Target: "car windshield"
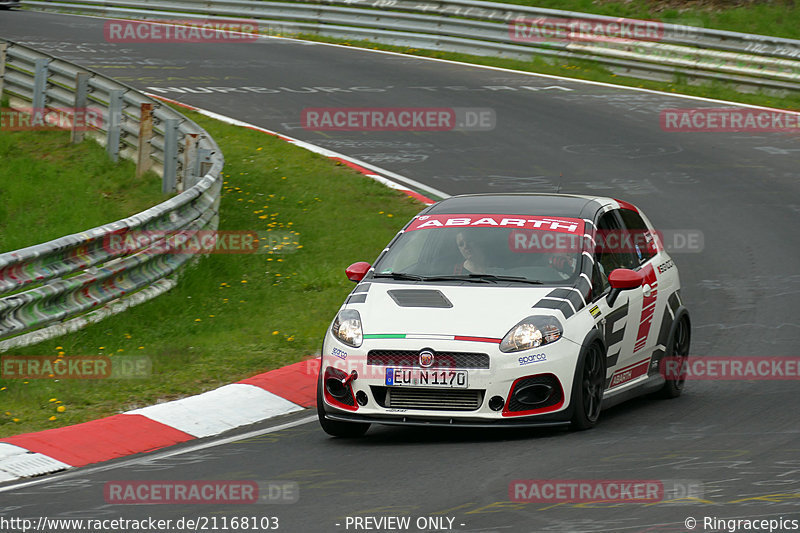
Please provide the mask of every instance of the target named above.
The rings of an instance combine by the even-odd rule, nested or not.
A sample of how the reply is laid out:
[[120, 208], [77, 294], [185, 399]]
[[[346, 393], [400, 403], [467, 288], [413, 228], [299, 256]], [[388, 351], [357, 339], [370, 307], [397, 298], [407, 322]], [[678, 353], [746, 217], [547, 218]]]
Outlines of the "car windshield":
[[380, 258], [374, 267], [374, 276], [423, 281], [467, 280], [479, 283], [488, 283], [500, 281], [553, 284], [563, 284], [573, 281], [580, 273], [583, 221], [579, 219], [522, 215], [466, 215], [432, 215], [417, 217]]

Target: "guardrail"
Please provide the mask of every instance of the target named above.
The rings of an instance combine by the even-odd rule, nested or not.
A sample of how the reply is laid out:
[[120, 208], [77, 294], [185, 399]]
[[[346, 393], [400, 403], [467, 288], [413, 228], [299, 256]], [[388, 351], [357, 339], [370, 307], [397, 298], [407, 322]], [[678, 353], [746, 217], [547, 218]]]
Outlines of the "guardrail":
[[[197, 124], [167, 106], [107, 77], [11, 41], [0, 40], [0, 92], [9, 98], [11, 107], [36, 113], [43, 109], [58, 109], [71, 114], [74, 141], [79, 141], [83, 134], [75, 125], [79, 122], [74, 111], [88, 108], [101, 116], [86, 133], [104, 143], [111, 158], [124, 157], [135, 159], [140, 173], [149, 168], [162, 175], [162, 188], [165, 192], [182, 191], [165, 202], [128, 218], [30, 247], [0, 254], [0, 340], [0, 350], [35, 342], [76, 329], [160, 294], [175, 284], [169, 277], [194, 256], [172, 250], [174, 233], [217, 229], [223, 157], [214, 139]], [[151, 242], [127, 239], [132, 231], [153, 232]], [[111, 237], [115, 243], [125, 242], [125, 246], [112, 245]]]
[[[601, 63], [617, 74], [671, 82], [677, 75], [689, 80], [716, 80], [734, 84], [745, 89], [800, 90], [800, 41], [702, 28], [690, 25], [625, 19], [557, 10], [473, 0], [329, 0], [286, 2], [250, 0], [140, 0], [135, 2], [122, 0], [27, 1], [23, 4], [31, 9], [94, 14], [99, 16], [153, 20], [168, 20], [178, 15], [184, 18], [219, 17], [251, 18], [259, 21], [260, 33], [279, 34], [310, 33], [334, 38], [365, 39], [386, 44], [473, 54], [529, 59], [532, 54], [560, 60], [588, 60]], [[600, 35], [584, 28], [601, 28]]]

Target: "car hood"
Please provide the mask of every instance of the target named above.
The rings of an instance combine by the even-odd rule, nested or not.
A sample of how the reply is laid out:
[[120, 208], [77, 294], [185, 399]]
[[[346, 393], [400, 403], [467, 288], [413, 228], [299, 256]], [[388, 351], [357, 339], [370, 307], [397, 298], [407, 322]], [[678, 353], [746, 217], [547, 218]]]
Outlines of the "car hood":
[[554, 290], [553, 286], [541, 287], [518, 284], [507, 286], [497, 286], [471, 283], [467, 285], [382, 283], [372, 283], [368, 289], [363, 303], [349, 303], [346, 308], [358, 310], [361, 316], [364, 335], [393, 334], [419, 334], [469, 336], [500, 339], [519, 321], [530, 315], [553, 315], [552, 309], [532, 309], [536, 303]]

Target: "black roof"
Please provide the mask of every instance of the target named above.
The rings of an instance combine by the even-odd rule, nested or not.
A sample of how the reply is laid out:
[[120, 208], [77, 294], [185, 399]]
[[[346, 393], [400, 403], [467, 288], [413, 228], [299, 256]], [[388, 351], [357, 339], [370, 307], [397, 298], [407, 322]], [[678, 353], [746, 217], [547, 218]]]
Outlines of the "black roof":
[[593, 219], [597, 210], [605, 204], [605, 199], [585, 196], [557, 194], [519, 193], [509, 193], [505, 194], [477, 194], [453, 196], [434, 204], [424, 214], [457, 214], [461, 213], [510, 214], [550, 216], [584, 218]]

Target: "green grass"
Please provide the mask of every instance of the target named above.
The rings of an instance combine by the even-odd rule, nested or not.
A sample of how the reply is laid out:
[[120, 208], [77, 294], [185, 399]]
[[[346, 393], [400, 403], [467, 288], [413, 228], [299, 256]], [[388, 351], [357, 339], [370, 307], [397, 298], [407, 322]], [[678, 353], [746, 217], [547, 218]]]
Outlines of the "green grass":
[[793, 110], [800, 110], [800, 93], [796, 92], [780, 95], [769, 92], [743, 93], [722, 82], [698, 84], [689, 84], [677, 76], [672, 83], [645, 80], [617, 75], [595, 63], [587, 61], [579, 61], [550, 63], [540, 56], [534, 56], [528, 61], [436, 51], [380, 44], [366, 40], [352, 40], [323, 37], [311, 34], [303, 34], [296, 37], [306, 40], [333, 43], [369, 49], [393, 51], [405, 54], [449, 60], [501, 68], [566, 77], [680, 94]]
[[709, 2], [636, 0], [501, 0], [505, 3], [628, 18], [658, 20], [669, 23], [683, 24], [724, 30], [800, 39], [800, 4], [792, 0], [778, 1], [760, 1], [735, 4], [727, 0], [707, 1]]
[[[155, 173], [148, 173], [140, 179], [134, 179], [135, 165], [131, 161], [111, 162], [102, 147], [93, 141], [77, 145], [71, 144], [68, 131], [1, 131], [0, 136], [0, 243], [0, 252], [10, 251], [88, 229], [135, 214], [166, 199], [160, 192], [160, 179]], [[80, 199], [80, 209], [74, 209], [73, 201]]]
[[2, 354], [85, 356], [103, 354], [149, 356], [154, 372], [148, 379], [108, 380], [0, 380], [0, 436], [63, 426], [208, 390], [318, 353], [324, 332], [352, 286], [343, 273], [348, 264], [361, 260], [371, 261], [408, 219], [424, 206], [341, 165], [273, 137], [247, 129], [234, 127], [187, 112], [217, 140], [226, 158], [224, 192], [220, 208], [220, 230], [271, 230], [292, 238], [294, 253], [246, 255], [208, 255], [188, 269], [175, 289], [158, 298], [75, 333]]

